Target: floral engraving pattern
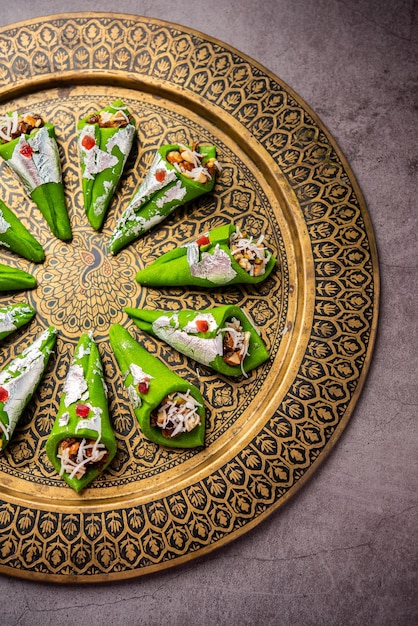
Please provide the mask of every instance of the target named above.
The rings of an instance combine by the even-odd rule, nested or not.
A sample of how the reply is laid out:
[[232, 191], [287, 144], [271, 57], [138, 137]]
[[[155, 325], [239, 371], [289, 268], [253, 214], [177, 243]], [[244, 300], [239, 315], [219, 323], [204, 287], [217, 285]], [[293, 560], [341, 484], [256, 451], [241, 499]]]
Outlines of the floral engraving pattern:
[[[312, 283], [313, 316], [303, 358], [281, 401], [240, 451], [205, 476], [168, 495], [136, 506], [105, 507], [81, 513], [75, 508], [62, 513], [39, 506], [0, 501], [0, 566], [7, 573], [31, 572], [34, 576], [99, 580], [131, 576], [179, 562], [210, 549], [277, 507], [312, 470], [348, 420], [366, 371], [375, 330], [377, 269], [373, 238], [367, 212], [352, 175], [331, 140], [314, 116], [274, 77], [229, 48], [185, 29], [156, 21], [107, 15], [38, 20], [0, 31], [0, 89], [36, 77], [90, 70], [111, 72], [120, 80], [164, 81], [183, 90], [192, 99], [203, 99], [220, 117], [228, 115], [277, 166], [296, 199], [304, 223], [314, 271]], [[77, 150], [74, 135], [75, 116], [93, 104], [92, 99], [68, 93], [69, 101], [42, 103], [53, 115], [64, 156], [64, 178], [78, 240], [65, 281], [69, 294], [61, 293], [53, 275], [64, 270], [67, 251], [62, 243], [51, 242], [41, 225], [30, 228], [47, 248], [53, 246], [57, 265], [42, 267], [43, 303], [30, 331], [34, 333], [52, 319], [58, 320], [64, 297], [81, 299], [77, 315], [68, 309], [62, 314], [64, 338], [59, 341], [60, 362], [47, 373], [40, 392], [40, 404], [27, 411], [13, 446], [0, 461], [0, 472], [44, 486], [59, 486], [43, 451], [56, 403], [55, 385], [64, 379], [82, 314], [82, 296], [99, 303], [86, 320], [106, 309], [99, 331], [100, 346], [111, 391], [110, 398], [119, 452], [111, 469], [92, 490], [112, 489], [153, 476], [190, 461], [194, 453], [185, 451], [176, 458], [146, 441], [137, 430], [118, 382], [116, 365], [105, 340], [107, 326], [118, 317], [123, 298], [175, 310], [181, 306], [204, 307], [226, 301], [242, 303], [261, 327], [274, 357], [285, 334], [293, 330], [285, 318], [292, 287], [289, 283], [287, 250], [281, 238], [276, 212], [254, 177], [227, 146], [222, 146], [226, 164], [217, 194], [198, 202], [198, 219], [186, 208], [135, 249], [141, 254], [126, 260], [132, 271], [128, 277], [104, 255], [103, 240], [111, 231], [112, 221], [147, 169], [156, 146], [162, 140], [186, 142], [192, 138], [184, 132], [185, 120], [174, 117], [159, 103], [128, 102], [141, 117], [141, 149], [135, 169], [129, 167], [101, 237], [85, 235], [77, 171]], [[170, 242], [183, 240], [227, 220], [244, 220], [249, 230], [266, 230], [275, 245], [280, 261], [280, 271], [257, 290], [236, 289], [219, 294], [175, 290], [122, 293], [101, 302], [97, 291], [109, 292], [112, 279], [131, 287], [134, 270], [170, 247]], [[206, 371], [200, 372], [210, 407], [207, 438], [210, 445], [231, 428], [262, 386], [268, 371], [267, 367], [241, 386], [238, 403], [236, 387]], [[148, 338], [146, 344], [179, 372], [194, 373], [186, 359], [167, 350], [159, 343]], [[7, 204], [16, 209], [22, 199], [5, 178], [1, 191]], [[5, 349], [16, 350], [27, 343], [26, 331], [19, 331]], [[189, 131], [206, 131], [188, 119]], [[52, 292], [48, 293], [47, 274], [51, 273]], [[31, 458], [38, 458], [36, 466], [27, 467]], [[14, 263], [26, 269], [27, 264], [16, 259]]]

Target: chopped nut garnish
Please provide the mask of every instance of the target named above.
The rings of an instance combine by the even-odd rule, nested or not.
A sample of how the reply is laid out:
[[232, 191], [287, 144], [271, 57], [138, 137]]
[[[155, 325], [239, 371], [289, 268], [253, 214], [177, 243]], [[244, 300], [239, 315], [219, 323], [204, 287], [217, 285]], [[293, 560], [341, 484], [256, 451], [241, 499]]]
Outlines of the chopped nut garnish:
[[61, 461], [62, 471], [65, 471], [75, 476], [79, 479], [84, 476], [87, 470], [94, 468], [100, 470], [106, 462], [109, 454], [103, 443], [99, 443], [94, 440], [78, 439], [74, 437], [70, 437], [61, 441], [58, 447], [57, 456]]
[[37, 114], [27, 113], [19, 116], [16, 112], [10, 116], [8, 115], [0, 117], [0, 139], [2, 143], [6, 143], [15, 139], [24, 134], [29, 134], [34, 130], [40, 128], [44, 123], [43, 118]]
[[244, 332], [240, 322], [237, 318], [233, 318], [225, 323], [225, 328], [221, 329], [223, 333], [223, 359], [226, 364], [233, 366], [242, 365], [245, 358], [248, 352], [250, 337], [250, 332]]
[[200, 406], [188, 390], [186, 393], [176, 392], [169, 394], [164, 398], [159, 406], [151, 414], [150, 422], [151, 426], [160, 428], [162, 435], [166, 438], [172, 438], [185, 432], [189, 432], [201, 423], [200, 416], [197, 409]]
[[246, 271], [252, 276], [262, 276], [265, 272], [266, 266], [271, 257], [271, 255], [264, 246], [262, 242], [265, 237], [261, 236], [255, 242], [252, 237], [248, 238], [245, 232], [241, 232], [237, 228], [236, 232], [231, 235], [229, 244], [231, 253], [240, 267]]
[[167, 161], [173, 165], [183, 175], [201, 184], [205, 184], [219, 173], [219, 167], [215, 158], [208, 159], [203, 165], [204, 154], [197, 153], [197, 142], [193, 142], [191, 148], [184, 146], [179, 146], [179, 150], [171, 150], [166, 156]]
[[98, 124], [100, 128], [119, 128], [126, 127], [131, 121], [130, 117], [123, 112], [121, 109], [112, 114], [106, 111], [101, 111], [103, 112], [93, 114], [86, 120], [87, 124]]

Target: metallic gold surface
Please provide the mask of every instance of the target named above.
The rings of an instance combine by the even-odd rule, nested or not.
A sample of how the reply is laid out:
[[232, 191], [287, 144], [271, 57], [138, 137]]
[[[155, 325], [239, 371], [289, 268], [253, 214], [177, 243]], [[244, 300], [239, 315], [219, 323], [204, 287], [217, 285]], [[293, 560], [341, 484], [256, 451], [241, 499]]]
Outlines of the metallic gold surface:
[[[0, 295], [1, 305], [27, 299], [37, 310], [36, 318], [1, 344], [1, 360], [6, 362], [30, 342], [38, 332], [53, 323], [59, 331], [56, 353], [37, 393], [0, 462], [0, 571], [14, 575], [66, 582], [121, 579], [156, 571], [202, 555], [247, 531], [296, 492], [332, 448], [349, 419], [367, 374], [376, 330], [379, 283], [376, 248], [367, 209], [350, 168], [329, 133], [301, 99], [263, 67], [220, 42], [186, 28], [147, 18], [88, 13], [35, 19], [0, 30], [0, 111], [29, 107], [55, 124], [60, 149], [67, 203], [74, 234], [72, 242], [63, 243], [52, 236], [39, 212], [4, 165], [0, 165], [0, 195], [45, 247], [46, 262], [37, 266], [2, 250], [0, 261], [32, 272], [40, 283], [36, 291]], [[92, 330], [103, 359], [119, 453], [109, 469], [79, 496], [56, 475], [45, 454], [45, 444], [57, 410], [62, 385], [79, 334]], [[145, 440], [135, 422], [107, 337], [110, 324], [125, 324], [140, 342], [200, 388], [207, 402], [207, 433], [204, 451], [165, 450]], [[258, 325], [271, 353], [270, 361], [243, 379], [228, 380], [193, 362], [136, 329], [123, 312], [124, 305], [162, 309], [204, 308], [225, 303], [238, 303]], [[260, 285], [201, 291], [194, 289], [145, 289], [134, 282], [136, 271], [173, 246], [230, 220], [254, 234], [264, 232], [279, 262], [272, 276]], [[163, 224], [113, 258], [106, 253], [115, 222], [145, 174], [160, 143], [191, 142], [194, 138], [217, 144], [223, 172], [214, 192], [177, 211]], [[100, 234], [92, 230], [83, 212], [75, 123], [82, 117], [119, 97], [124, 100], [138, 123], [138, 139]]]

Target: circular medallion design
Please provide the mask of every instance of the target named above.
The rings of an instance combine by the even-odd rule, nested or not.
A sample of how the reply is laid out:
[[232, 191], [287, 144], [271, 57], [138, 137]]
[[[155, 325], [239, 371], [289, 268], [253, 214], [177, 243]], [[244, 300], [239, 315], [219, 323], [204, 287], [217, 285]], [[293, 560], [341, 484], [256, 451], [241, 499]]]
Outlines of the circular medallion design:
[[[0, 484], [5, 488], [0, 504], [0, 570], [6, 573], [61, 581], [118, 579], [147, 573], [194, 558], [237, 536], [286, 501], [311, 474], [333, 446], [349, 418], [362, 386], [371, 356], [377, 318], [378, 270], [373, 233], [365, 206], [352, 173], [333, 140], [310, 110], [276, 77], [227, 46], [185, 28], [139, 17], [85, 14], [40, 18], [0, 30], [0, 98], [3, 110], [31, 107], [54, 123], [58, 139], [67, 203], [74, 236], [67, 244], [53, 238], [39, 213], [1, 163], [0, 196], [17, 214], [46, 250], [46, 263], [37, 266], [0, 249], [0, 260], [34, 273], [40, 286], [32, 292], [1, 294], [2, 304], [28, 299], [38, 311], [33, 321], [1, 344], [2, 360], [7, 361], [51, 323], [60, 331], [55, 353], [35, 398], [24, 415], [12, 441], [0, 458]], [[100, 347], [109, 393], [109, 404], [118, 445], [114, 463], [79, 497], [54, 472], [45, 454], [45, 444], [57, 411], [62, 387], [79, 334], [91, 330]], [[206, 444], [204, 450], [174, 451], [155, 446], [144, 438], [133, 415], [107, 337], [111, 323], [124, 323], [144, 346], [201, 389], [207, 405]], [[167, 309], [206, 308], [226, 303], [239, 304], [255, 322], [271, 353], [270, 361], [245, 378], [232, 381], [196, 364], [134, 328], [122, 309], [127, 306]], [[229, 220], [255, 234], [263, 231], [278, 261], [274, 274], [257, 288], [244, 286], [208, 291], [193, 289], [145, 289], [135, 283], [135, 273], [165, 251]], [[140, 183], [161, 143], [190, 143], [194, 139], [216, 143], [224, 170], [214, 192], [177, 211], [165, 222], [113, 258], [106, 248], [116, 220]], [[76, 138], [76, 121], [121, 96], [137, 121], [138, 138], [100, 233], [88, 226], [83, 210]]]
[[98, 234], [87, 233], [85, 228], [73, 233], [73, 239], [71, 243], [53, 240], [47, 246], [48, 257], [46, 263], [39, 267], [37, 274], [39, 289], [34, 298], [39, 315], [60, 330], [60, 334], [76, 343], [82, 333], [94, 332], [95, 339], [100, 340], [107, 337], [110, 325], [114, 323], [121, 323], [124, 319], [123, 308], [129, 305], [134, 299], [137, 289], [133, 269], [134, 263], [125, 260], [130, 253], [125, 251], [122, 257], [115, 261], [107, 255], [106, 240]]

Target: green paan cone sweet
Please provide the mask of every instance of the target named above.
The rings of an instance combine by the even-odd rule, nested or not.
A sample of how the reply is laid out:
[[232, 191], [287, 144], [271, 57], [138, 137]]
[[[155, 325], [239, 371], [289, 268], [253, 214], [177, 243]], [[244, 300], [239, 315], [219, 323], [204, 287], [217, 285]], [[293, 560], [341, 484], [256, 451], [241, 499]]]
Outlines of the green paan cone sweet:
[[35, 309], [30, 305], [26, 303], [16, 303], [11, 305], [0, 307], [0, 341], [7, 337], [19, 328], [28, 323], [35, 315]]
[[40, 383], [56, 341], [56, 330], [53, 326], [46, 330], [26, 349], [6, 365], [0, 373], [0, 449], [4, 449], [10, 440], [20, 417]]
[[196, 150], [177, 144], [169, 144], [159, 148], [152, 164], [147, 174], [117, 223], [111, 238], [109, 248], [110, 252], [114, 254], [161, 222], [178, 207], [212, 190], [214, 186], [217, 172], [219, 168], [216, 159], [216, 147], [211, 145], [199, 145]]
[[37, 281], [32, 275], [18, 268], [12, 267], [2, 264], [0, 264], [0, 291], [14, 291], [32, 289], [37, 286]]
[[238, 376], [244, 374], [255, 368], [268, 359], [269, 354], [261, 337], [246, 315], [238, 306], [221, 306], [206, 310], [199, 311], [185, 310], [174, 312], [156, 311], [127, 308], [125, 310], [140, 329], [164, 341], [183, 354], [227, 376]]
[[200, 236], [195, 240], [164, 254], [147, 267], [137, 273], [136, 279], [140, 284], [152, 286], [195, 286], [207, 288], [243, 283], [256, 284], [266, 279], [273, 269], [276, 261], [263, 245], [263, 235], [256, 240], [244, 235], [234, 224], [228, 224], [212, 230]]
[[45, 258], [44, 250], [41, 245], [29, 232], [26, 228], [9, 208], [0, 200], [0, 245], [33, 262], [38, 263], [43, 262]]
[[205, 406], [200, 391], [193, 385], [177, 375], [156, 357], [152, 355], [133, 339], [129, 332], [120, 325], [116, 324], [110, 328], [110, 342], [115, 355], [136, 416], [143, 433], [150, 440], [161, 445], [176, 448], [192, 448], [204, 445], [205, 427]]
[[133, 143], [136, 132], [131, 115], [121, 100], [117, 100], [111, 105], [98, 112], [88, 116], [81, 120], [78, 125], [79, 136], [78, 141], [81, 163], [83, 196], [86, 214], [91, 226], [97, 230], [101, 228], [109, 205], [122, 173]]
[[114, 457], [117, 447], [108, 412], [107, 393], [99, 351], [91, 336], [84, 333], [77, 344], [72, 362], [65, 382], [58, 412], [50, 435], [47, 441], [46, 448], [47, 455], [56, 470], [75, 491], [79, 492], [89, 484], [107, 467]]
[[28, 194], [40, 209], [52, 232], [58, 238], [64, 240], [70, 239], [72, 235], [64, 196], [58, 148], [56, 143], [54, 126], [49, 123], [45, 123], [39, 115], [25, 114], [19, 116], [16, 111], [0, 118], [0, 156], [4, 158], [7, 164], [20, 180]]

